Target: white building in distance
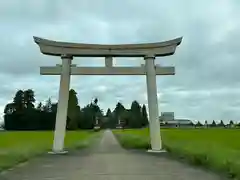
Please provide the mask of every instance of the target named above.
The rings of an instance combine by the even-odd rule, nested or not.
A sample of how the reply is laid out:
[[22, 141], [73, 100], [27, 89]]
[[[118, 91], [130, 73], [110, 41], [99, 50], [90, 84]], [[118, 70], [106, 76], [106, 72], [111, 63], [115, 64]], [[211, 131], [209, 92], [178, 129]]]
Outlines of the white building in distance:
[[163, 125], [173, 127], [183, 126], [187, 126], [192, 125], [192, 121], [187, 119], [175, 119], [174, 114], [174, 112], [162, 112], [160, 117], [159, 118], [160, 124]]

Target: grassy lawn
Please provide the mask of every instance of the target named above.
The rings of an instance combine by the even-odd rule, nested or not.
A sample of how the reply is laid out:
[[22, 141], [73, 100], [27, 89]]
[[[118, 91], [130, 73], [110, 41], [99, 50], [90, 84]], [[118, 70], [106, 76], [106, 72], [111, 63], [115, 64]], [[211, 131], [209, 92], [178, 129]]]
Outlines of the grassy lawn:
[[[13, 166], [20, 162], [25, 161], [32, 157], [43, 153], [51, 150], [52, 145], [53, 141], [53, 132], [49, 131], [35, 132], [28, 131], [30, 132], [22, 131], [24, 132], [10, 132], [6, 131], [4, 132], [0, 132], [0, 171]], [[89, 145], [90, 142], [98, 136], [100, 132], [96, 133], [89, 131], [70, 131], [66, 133], [65, 143], [65, 147], [69, 149], [74, 148], [83, 148]]]
[[[166, 150], [167, 150], [174, 156], [184, 159], [193, 164], [198, 165], [202, 165], [210, 169], [215, 170], [220, 172], [224, 172], [230, 176], [240, 179], [240, 129], [162, 129], [161, 132], [162, 134], [163, 144]], [[149, 129], [140, 129], [138, 130], [115, 130], [114, 132], [116, 136], [119, 140], [123, 147], [128, 148], [136, 148], [147, 149], [149, 146]]]

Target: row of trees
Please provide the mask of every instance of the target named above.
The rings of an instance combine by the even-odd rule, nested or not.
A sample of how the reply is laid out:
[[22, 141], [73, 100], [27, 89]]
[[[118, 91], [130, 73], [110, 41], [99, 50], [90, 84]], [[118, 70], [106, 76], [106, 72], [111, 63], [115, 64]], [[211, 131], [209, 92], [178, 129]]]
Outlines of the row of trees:
[[215, 120], [213, 120], [212, 123], [208, 123], [208, 121], [206, 121], [203, 123], [202, 124], [199, 120], [195, 125], [194, 123], [194, 126], [199, 127], [204, 127], [202, 126], [209, 127], [230, 127], [239, 126], [240, 124], [235, 125], [237, 124], [233, 124], [235, 123], [231, 120], [230, 119], [229, 123], [225, 124], [224, 123], [222, 120], [218, 123], [217, 124]]
[[215, 123], [217, 122], [213, 120], [211, 123], [208, 123], [208, 121], [206, 121], [203, 123], [202, 124], [199, 120], [197, 123], [192, 123], [194, 122], [190, 121], [190, 119], [188, 123], [181, 123], [177, 121], [175, 122], [177, 123], [172, 123], [164, 122], [160, 121], [160, 125], [164, 127], [190, 127], [201, 128], [199, 127], [209, 128], [220, 127], [235, 128], [240, 127], [240, 123], [238, 124], [234, 123], [231, 119], [228, 123], [224, 123], [222, 120], [218, 123]]
[[139, 128], [144, 127], [148, 125], [148, 117], [145, 105], [141, 106], [137, 101], [133, 101], [130, 109], [126, 109], [120, 102], [117, 103], [115, 109], [111, 112], [110, 108], [109, 110], [108, 108], [105, 118], [100, 122], [102, 123], [101, 126], [104, 127], [113, 128], [117, 126], [115, 125], [125, 128]]
[[[146, 126], [148, 123], [146, 107], [145, 105], [141, 106], [137, 101], [133, 101], [130, 109], [126, 109], [120, 102], [117, 103], [115, 109], [111, 112], [110, 107], [107, 111], [106, 115], [104, 115], [103, 110], [99, 107], [98, 103], [98, 99], [95, 99], [91, 102], [82, 108], [79, 105], [77, 94], [75, 90], [71, 89], [69, 92], [69, 96], [67, 118], [67, 124], [66, 128], [70, 130], [83, 129], [91, 129], [98, 125], [103, 128], [114, 128], [119, 125], [123, 127], [134, 128], [138, 128]], [[50, 98], [44, 103], [41, 102], [35, 107], [36, 100], [34, 91], [30, 89], [26, 90], [21, 90], [17, 91], [14, 97], [12, 102], [6, 105], [4, 111], [4, 128], [7, 130], [52, 130], [55, 128], [55, 124], [57, 108], [57, 103], [52, 103]]]

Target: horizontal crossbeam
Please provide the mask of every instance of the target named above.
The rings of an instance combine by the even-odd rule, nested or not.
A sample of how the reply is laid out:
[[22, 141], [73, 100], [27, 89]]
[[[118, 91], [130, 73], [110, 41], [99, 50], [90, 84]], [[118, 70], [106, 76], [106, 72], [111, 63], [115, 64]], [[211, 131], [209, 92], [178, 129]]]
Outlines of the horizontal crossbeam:
[[[142, 67], [71, 67], [71, 75], [145, 75], [146, 73], [145, 67], [144, 66]], [[61, 66], [51, 66], [47, 67], [40, 67], [40, 74], [43, 75], [61, 75]], [[175, 73], [175, 68], [170, 66], [171, 67], [157, 67], [156, 65], [156, 75], [174, 75]]]

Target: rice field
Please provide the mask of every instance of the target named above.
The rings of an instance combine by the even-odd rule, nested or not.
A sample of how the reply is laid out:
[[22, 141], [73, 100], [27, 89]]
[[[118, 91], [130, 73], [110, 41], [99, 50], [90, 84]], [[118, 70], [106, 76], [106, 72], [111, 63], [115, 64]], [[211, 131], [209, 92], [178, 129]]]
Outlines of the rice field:
[[[51, 150], [53, 141], [53, 131], [35, 131], [37, 132], [29, 131], [20, 131], [16, 132], [6, 131], [2, 131], [0, 134], [0, 171], [13, 166], [19, 163], [27, 160], [32, 157], [36, 156]], [[70, 131], [66, 133], [65, 143], [65, 147], [69, 149], [74, 148], [83, 148], [89, 145], [91, 140], [98, 134], [91, 131]]]
[[[172, 155], [178, 158], [184, 159], [193, 164], [207, 167], [209, 169], [221, 172], [225, 172], [228, 176], [240, 179], [240, 129], [214, 129], [162, 129], [161, 132], [164, 148]], [[114, 133], [119, 140], [123, 147], [128, 148], [132, 148], [145, 149], [149, 148], [149, 129], [138, 129], [134, 130], [128, 129], [130, 130], [115, 130]]]

